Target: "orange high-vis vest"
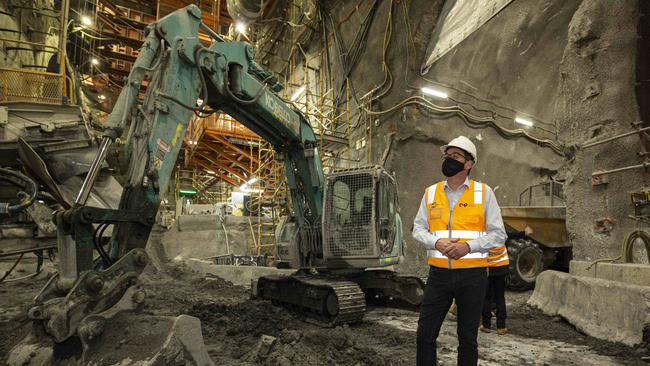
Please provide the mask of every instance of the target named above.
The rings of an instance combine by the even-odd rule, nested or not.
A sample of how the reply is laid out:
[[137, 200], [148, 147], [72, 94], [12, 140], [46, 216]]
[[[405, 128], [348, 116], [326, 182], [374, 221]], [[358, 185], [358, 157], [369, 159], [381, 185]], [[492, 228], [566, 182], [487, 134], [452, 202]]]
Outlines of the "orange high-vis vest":
[[505, 245], [503, 245], [496, 248], [489, 250], [488, 255], [488, 267], [496, 267], [505, 266], [509, 265], [509, 259], [507, 249]]
[[[429, 231], [439, 238], [457, 238], [462, 245], [468, 241], [486, 235], [484, 200], [484, 184], [470, 180], [469, 184], [458, 200], [455, 207], [450, 208], [444, 189], [444, 183], [440, 182], [427, 188], [425, 194], [427, 201]], [[450, 269], [484, 267], [488, 267], [488, 253], [469, 253], [460, 259], [456, 260], [447, 257], [436, 249], [427, 251], [429, 265]]]

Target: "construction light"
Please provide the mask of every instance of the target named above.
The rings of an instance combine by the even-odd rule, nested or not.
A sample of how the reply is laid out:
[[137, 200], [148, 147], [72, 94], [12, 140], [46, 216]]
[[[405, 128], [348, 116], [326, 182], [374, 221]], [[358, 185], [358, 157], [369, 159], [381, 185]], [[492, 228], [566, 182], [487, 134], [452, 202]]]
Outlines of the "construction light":
[[81, 23], [86, 26], [88, 26], [92, 25], [92, 21], [90, 17], [85, 15], [84, 15], [82, 16], [81, 17]]
[[305, 86], [301, 86], [298, 90], [296, 90], [292, 96], [291, 95], [290, 101], [294, 102], [295, 101], [303, 94], [305, 90]]
[[444, 92], [427, 87], [422, 87], [421, 90], [422, 93], [433, 96], [443, 99], [447, 99], [448, 98], [448, 94]]
[[181, 194], [190, 195], [196, 195], [197, 193], [196, 191], [192, 190], [186, 190], [183, 189], [179, 190], [180, 195]]
[[210, 170], [205, 171], [209, 174], [217, 174], [215, 172], [211, 170]]
[[263, 192], [263, 189], [247, 188], [245, 188], [240, 190], [243, 192], [248, 193], [259, 193]]
[[529, 120], [523, 118], [517, 117], [514, 119], [516, 123], [527, 126], [531, 127], [533, 126], [533, 122]]
[[104, 100], [106, 99], [105, 95], [101, 94], [99, 96], [98, 94], [98, 99], [100, 100]]
[[236, 22], [235, 27], [235, 28], [238, 33], [245, 34], [247, 30], [247, 25], [241, 22]]
[[248, 181], [246, 183], [247, 185], [251, 185], [258, 181], [258, 178], [254, 177], [252, 178]]
[[99, 60], [97, 58], [93, 58], [92, 57], [91, 62], [93, 65], [97, 65], [99, 64]]

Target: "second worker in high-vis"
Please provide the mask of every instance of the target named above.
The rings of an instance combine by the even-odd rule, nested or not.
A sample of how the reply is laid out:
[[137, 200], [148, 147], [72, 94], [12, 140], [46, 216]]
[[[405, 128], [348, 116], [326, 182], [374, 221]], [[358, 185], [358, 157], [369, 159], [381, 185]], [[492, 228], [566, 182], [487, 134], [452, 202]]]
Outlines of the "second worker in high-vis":
[[470, 171], [477, 162], [476, 146], [466, 137], [460, 136], [441, 148], [443, 156], [442, 173], [448, 178], [427, 188], [415, 219], [412, 236], [427, 249], [427, 262], [430, 267], [417, 329], [417, 365], [435, 365], [437, 361], [436, 340], [445, 317], [453, 301], [457, 304], [458, 365], [476, 365], [478, 358], [477, 336], [486, 286], [489, 250], [502, 246], [507, 238], [496, 197], [488, 185], [468, 179]]

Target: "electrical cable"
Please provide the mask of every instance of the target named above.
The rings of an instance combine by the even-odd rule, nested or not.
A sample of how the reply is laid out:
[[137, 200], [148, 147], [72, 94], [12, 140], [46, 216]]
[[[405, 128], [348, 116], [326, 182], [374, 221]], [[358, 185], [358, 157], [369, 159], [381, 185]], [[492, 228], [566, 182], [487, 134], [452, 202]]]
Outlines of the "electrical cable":
[[7, 182], [15, 186], [20, 187], [25, 191], [17, 193], [21, 199], [18, 204], [11, 204], [8, 202], [0, 202], [0, 214], [7, 214], [12, 215], [21, 211], [30, 206], [35, 202], [38, 191], [38, 186], [34, 180], [19, 172], [10, 169], [0, 168], [0, 180]]
[[648, 259], [650, 263], [650, 235], [648, 232], [641, 230], [636, 230], [626, 235], [621, 245], [620, 255], [614, 258], [604, 258], [592, 261], [585, 269], [588, 270], [598, 263], [605, 262], [616, 262], [623, 259], [623, 263], [634, 263], [633, 259], [633, 253], [632, 249], [636, 240], [641, 239], [644, 245]]
[[99, 41], [106, 40], [117, 40], [116, 38], [108, 37], [97, 37], [85, 32], [82, 30], [78, 31], [85, 36], [94, 40], [101, 40]]
[[[25, 276], [9, 279], [5, 279], [8, 274], [4, 276], [1, 280], [0, 278], [0, 283], [2, 282], [6, 283], [20, 281], [34, 277], [41, 273], [42, 271], [44, 259], [40, 254], [39, 256], [37, 251], [33, 253], [37, 256], [37, 267], [35, 272], [31, 274]], [[25, 253], [21, 253], [21, 257], [22, 259], [22, 255]], [[17, 265], [17, 263], [20, 259], [16, 262]]]
[[[457, 113], [470, 128], [482, 128], [488, 125], [496, 129], [499, 134], [505, 138], [524, 137], [543, 146], [550, 147], [556, 154], [563, 155], [562, 145], [548, 139], [541, 139], [533, 136], [523, 129], [511, 130], [496, 124], [496, 117], [512, 120], [512, 118], [492, 111], [478, 109], [472, 104], [450, 99], [457, 104], [466, 104], [479, 111], [484, 111], [490, 113], [491, 117], [482, 117], [474, 115], [458, 105], [450, 107], [442, 107], [434, 104], [422, 97], [414, 96], [406, 98], [394, 106], [382, 111], [372, 111], [357, 99], [353, 81], [347, 77], [352, 92], [352, 96], [360, 110], [370, 116], [386, 114], [409, 105], [417, 105], [438, 113]], [[392, 74], [385, 59], [392, 32], [392, 6], [391, 4], [384, 40], [384, 48], [382, 55], [385, 72], [384, 82], [370, 92], [371, 94], [378, 90], [384, 89], [373, 100], [385, 95], [392, 85]], [[341, 52], [344, 48], [330, 14], [322, 9], [323, 27], [326, 19], [334, 29], [333, 35], [335, 39], [339, 56], [339, 62], [346, 67], [346, 61]], [[414, 43], [410, 29], [406, 4], [402, 3], [407, 31], [406, 33], [413, 45]], [[361, 113], [357, 113], [356, 120], [352, 128], [358, 128], [362, 118]], [[410, 67], [410, 48], [407, 43], [407, 53], [408, 63], [406, 73]], [[510, 110], [517, 114], [514, 110], [498, 105], [493, 102], [487, 101], [491, 104], [501, 108]], [[535, 127], [553, 135], [557, 133], [540, 127]], [[356, 54], [358, 49], [351, 47], [349, 53]], [[340, 100], [343, 94], [340, 89], [338, 95], [335, 100]], [[534, 118], [542, 123], [551, 126], [555, 125]], [[476, 99], [481, 99], [465, 92], [459, 91]], [[326, 53], [329, 54], [329, 46], [326, 41]], [[408, 83], [407, 73], [405, 76], [408, 86], [414, 87]], [[424, 80], [438, 84], [430, 80], [420, 76]], [[362, 35], [364, 31], [360, 31], [357, 36]], [[451, 87], [449, 89], [458, 91], [458, 89]], [[388, 82], [389, 86], [384, 88]]]
[[650, 235], [648, 232], [641, 230], [636, 230], [626, 236], [621, 249], [621, 257], [625, 263], [634, 263], [633, 249], [635, 241], [639, 238], [643, 243], [650, 263]]
[[5, 273], [0, 279], [0, 282], [5, 282], [5, 280], [12, 272], [16, 267], [18, 264], [22, 259], [24, 255], [24, 253], [21, 253], [19, 257], [14, 263], [11, 268], [7, 271]]

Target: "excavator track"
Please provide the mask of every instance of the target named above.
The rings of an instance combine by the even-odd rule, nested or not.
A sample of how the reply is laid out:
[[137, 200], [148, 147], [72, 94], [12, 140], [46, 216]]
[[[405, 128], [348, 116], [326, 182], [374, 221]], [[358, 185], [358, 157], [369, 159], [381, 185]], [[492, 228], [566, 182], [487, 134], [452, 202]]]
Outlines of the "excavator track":
[[421, 304], [424, 294], [424, 290], [426, 283], [426, 278], [411, 275], [403, 274], [388, 270], [367, 270], [356, 276], [348, 278], [360, 286], [365, 293], [368, 301], [377, 305], [393, 307], [401, 307], [409, 309], [417, 309]]
[[292, 276], [270, 276], [260, 277], [257, 283], [256, 292], [258, 297], [270, 300], [275, 303], [300, 312], [310, 318], [314, 319], [327, 326], [334, 326], [362, 321], [366, 309], [364, 292], [356, 283], [334, 277], [297, 274]]

